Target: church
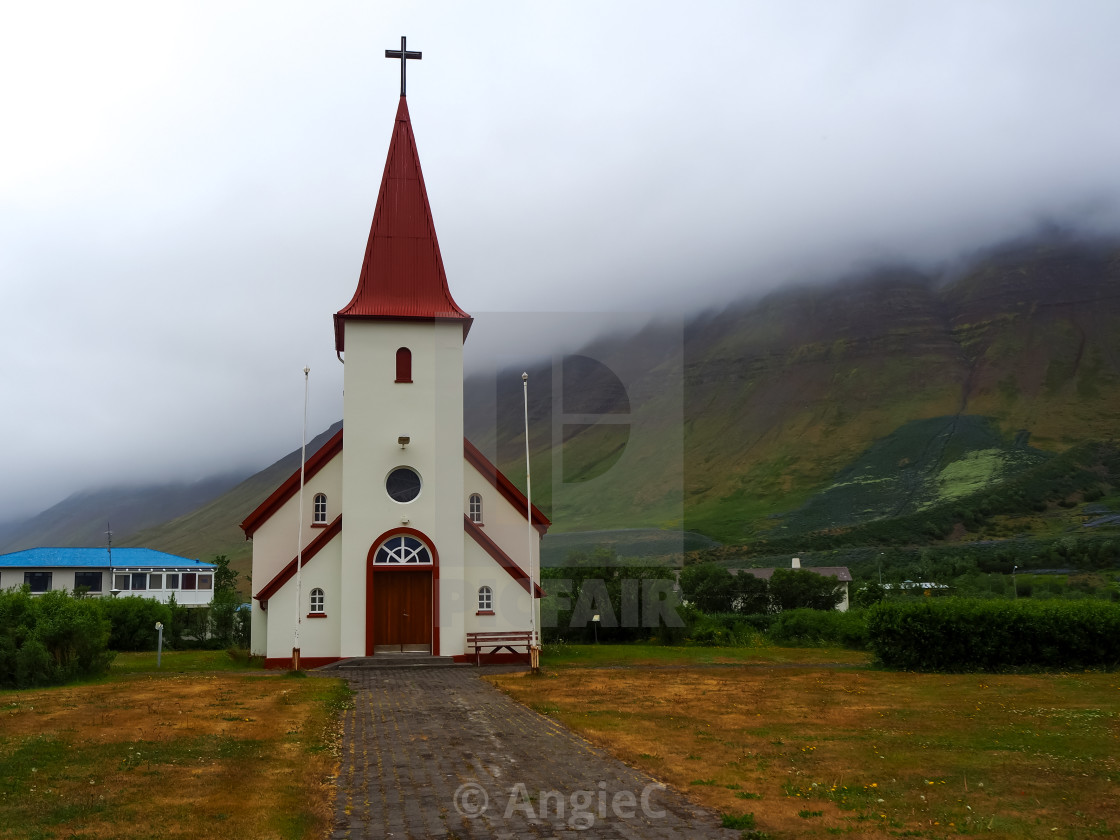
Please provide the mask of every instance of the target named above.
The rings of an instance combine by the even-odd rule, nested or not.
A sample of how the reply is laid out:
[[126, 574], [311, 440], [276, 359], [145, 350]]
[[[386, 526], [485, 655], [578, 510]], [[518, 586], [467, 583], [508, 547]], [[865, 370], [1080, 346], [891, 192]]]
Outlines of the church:
[[[405, 54], [402, 43], [401, 57], [403, 86], [355, 295], [333, 316], [336, 351], [344, 371], [343, 428], [304, 463], [303, 475], [298, 469], [241, 523], [247, 539], [252, 539], [252, 650], [274, 668], [291, 664], [298, 614], [300, 666], [318, 667], [345, 659], [417, 653], [475, 662], [466, 634], [529, 631], [540, 588], [529, 576], [550, 522], [496, 466], [463, 436], [463, 347], [473, 319], [454, 302], [446, 278], [405, 97], [403, 61], [420, 54]], [[528, 652], [492, 654], [489, 661], [528, 661]]]

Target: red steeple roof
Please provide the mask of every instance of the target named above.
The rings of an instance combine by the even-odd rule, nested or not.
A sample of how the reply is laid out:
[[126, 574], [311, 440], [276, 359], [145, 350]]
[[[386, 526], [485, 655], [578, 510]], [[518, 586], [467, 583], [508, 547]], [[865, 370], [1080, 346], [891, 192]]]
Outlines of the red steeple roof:
[[464, 337], [473, 319], [454, 302], [449, 290], [419, 161], [405, 97], [401, 96], [357, 289], [350, 303], [335, 315], [336, 350], [344, 351], [343, 323], [347, 319], [380, 320], [418, 319], [427, 320], [461, 320], [464, 324]]

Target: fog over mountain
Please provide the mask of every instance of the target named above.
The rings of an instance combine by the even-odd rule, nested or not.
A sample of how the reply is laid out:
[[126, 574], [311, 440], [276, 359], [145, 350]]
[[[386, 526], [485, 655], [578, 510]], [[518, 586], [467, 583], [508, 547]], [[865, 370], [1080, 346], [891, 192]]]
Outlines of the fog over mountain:
[[[300, 444], [304, 364], [312, 367], [309, 435], [341, 416], [341, 366], [334, 357], [331, 316], [349, 300], [357, 280], [399, 92], [399, 65], [381, 57], [404, 36], [424, 58], [408, 66], [409, 105], [449, 281], [458, 303], [478, 318], [466, 347], [470, 369], [520, 364], [653, 313], [683, 314], [800, 282], [840, 277], [879, 263], [950, 266], [977, 249], [1053, 225], [1090, 235], [1120, 232], [1120, 111], [1116, 107], [1120, 7], [1111, 2], [953, 2], [919, 5], [872, 2], [475, 4], [433, 3], [110, 3], [7, 4], [0, 12], [0, 66], [5, 127], [0, 140], [0, 348], [7, 363], [0, 431], [6, 450], [0, 478], [0, 521], [26, 516], [82, 489], [129, 481], [184, 480], [265, 465]], [[538, 313], [596, 313], [544, 330]]]

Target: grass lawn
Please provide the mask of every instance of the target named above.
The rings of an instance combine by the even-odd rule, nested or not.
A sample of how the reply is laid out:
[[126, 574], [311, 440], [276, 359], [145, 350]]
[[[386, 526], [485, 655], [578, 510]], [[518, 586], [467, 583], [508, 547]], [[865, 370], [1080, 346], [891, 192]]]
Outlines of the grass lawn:
[[0, 838], [239, 838], [318, 838], [326, 835], [330, 819], [330, 797], [323, 793], [338, 762], [336, 716], [350, 696], [342, 681], [321, 678], [301, 679], [273, 673], [240, 671], [224, 651], [164, 653], [162, 668], [155, 670], [155, 653], [120, 655], [109, 678], [77, 686], [0, 692], [0, 814]]
[[[864, 667], [822, 667], [809, 662], [839, 662], [846, 651], [777, 648], [757, 650], [672, 649], [654, 664], [651, 649], [602, 646], [585, 652], [571, 650], [545, 655], [543, 678], [512, 674], [490, 677], [495, 684], [539, 712], [551, 716], [627, 761], [727, 816], [754, 814], [757, 830], [773, 837], [822, 837], [845, 833], [887, 837], [941, 837], [978, 833], [993, 838], [1084, 838], [1120, 835], [1120, 673], [1022, 675], [937, 675], [885, 672]], [[739, 655], [754, 667], [719, 667], [715, 659]], [[752, 658], [760, 652], [771, 657], [769, 663]], [[701, 668], [686, 665], [690, 653]], [[633, 664], [676, 666], [650, 669]]]
[[545, 644], [540, 665], [547, 668], [639, 666], [670, 666], [732, 664], [803, 664], [868, 665], [873, 657], [867, 652], [850, 650], [838, 647], [802, 648], [789, 648], [766, 646], [732, 648], [675, 647], [656, 645], [621, 645]]

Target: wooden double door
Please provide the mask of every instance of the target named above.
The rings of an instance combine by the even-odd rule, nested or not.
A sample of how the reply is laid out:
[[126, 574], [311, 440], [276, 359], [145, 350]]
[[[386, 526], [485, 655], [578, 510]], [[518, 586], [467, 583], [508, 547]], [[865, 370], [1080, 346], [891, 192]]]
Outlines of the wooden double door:
[[369, 654], [396, 652], [430, 652], [432, 640], [432, 568], [428, 567], [419, 569], [375, 569], [371, 576], [371, 589], [367, 610], [367, 645]]

